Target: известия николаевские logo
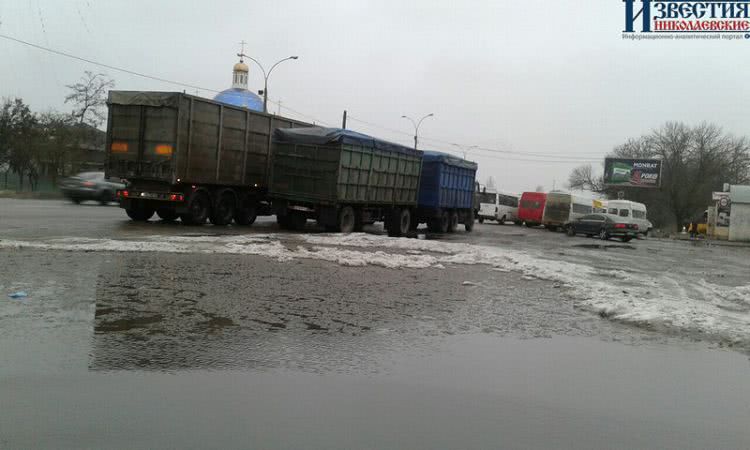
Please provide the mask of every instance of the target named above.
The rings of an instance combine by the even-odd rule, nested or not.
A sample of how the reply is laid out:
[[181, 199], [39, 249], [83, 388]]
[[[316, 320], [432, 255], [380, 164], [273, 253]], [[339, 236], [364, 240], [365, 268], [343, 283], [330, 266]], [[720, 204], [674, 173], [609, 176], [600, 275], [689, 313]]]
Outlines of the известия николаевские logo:
[[625, 7], [625, 25], [622, 38], [635, 40], [650, 39], [705, 39], [750, 40], [750, 0], [736, 0], [732, 1], [714, 0], [623, 0]]

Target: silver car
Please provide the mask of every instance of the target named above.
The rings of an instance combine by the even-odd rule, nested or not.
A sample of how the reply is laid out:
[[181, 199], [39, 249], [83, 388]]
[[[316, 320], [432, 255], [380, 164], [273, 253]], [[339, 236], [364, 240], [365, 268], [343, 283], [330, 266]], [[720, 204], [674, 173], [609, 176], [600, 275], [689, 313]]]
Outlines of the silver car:
[[62, 180], [59, 185], [61, 191], [66, 198], [77, 204], [86, 200], [92, 200], [100, 202], [103, 206], [116, 199], [116, 191], [125, 187], [121, 180], [112, 178], [106, 179], [104, 172], [83, 172], [73, 176]]

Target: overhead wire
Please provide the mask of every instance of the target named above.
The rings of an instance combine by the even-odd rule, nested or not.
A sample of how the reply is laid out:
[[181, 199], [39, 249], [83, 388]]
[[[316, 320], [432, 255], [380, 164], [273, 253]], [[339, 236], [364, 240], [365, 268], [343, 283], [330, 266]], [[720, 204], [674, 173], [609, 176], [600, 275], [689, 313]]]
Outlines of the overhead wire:
[[[0, 33], [1, 38], [54, 54], [112, 70], [152, 80], [196, 90], [219, 93], [219, 90], [204, 87], [188, 83], [181, 82], [147, 74], [101, 62], [30, 42]], [[503, 157], [488, 155], [481, 155], [482, 158], [499, 159], [508, 161], [554, 163], [577, 163], [596, 162], [601, 160], [582, 156], [575, 156], [507, 150], [477, 146], [472, 149], [484, 152], [529, 157], [527, 158]], [[332, 124], [279, 103], [269, 98], [269, 102], [278, 105], [280, 109], [285, 110], [311, 121], [316, 124], [322, 124], [328, 126], [333, 126]], [[407, 136], [413, 136], [410, 132], [384, 126], [349, 115], [347, 119], [397, 134]], [[421, 140], [453, 146], [458, 144], [444, 140], [425, 136]], [[454, 150], [448, 152], [455, 154]]]

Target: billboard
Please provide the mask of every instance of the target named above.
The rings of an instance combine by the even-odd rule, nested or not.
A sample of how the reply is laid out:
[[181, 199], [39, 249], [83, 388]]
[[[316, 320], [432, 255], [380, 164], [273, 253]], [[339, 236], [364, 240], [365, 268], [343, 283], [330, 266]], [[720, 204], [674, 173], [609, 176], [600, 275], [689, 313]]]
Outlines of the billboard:
[[661, 179], [661, 160], [651, 159], [606, 158], [604, 170], [604, 182], [606, 186], [625, 187], [660, 188]]

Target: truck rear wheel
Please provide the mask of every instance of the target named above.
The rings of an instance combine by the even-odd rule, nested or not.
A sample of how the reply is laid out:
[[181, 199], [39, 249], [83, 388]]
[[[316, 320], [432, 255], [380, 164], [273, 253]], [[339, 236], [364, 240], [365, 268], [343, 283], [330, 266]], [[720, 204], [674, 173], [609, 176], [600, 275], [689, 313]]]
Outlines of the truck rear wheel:
[[174, 208], [168, 207], [161, 207], [156, 209], [156, 213], [160, 219], [166, 222], [173, 222], [179, 217]]
[[245, 195], [240, 201], [235, 213], [234, 219], [237, 224], [249, 226], [253, 224], [257, 217], [257, 208], [255, 199]]
[[474, 218], [473, 211], [471, 211], [467, 212], [468, 216], [465, 221], [464, 225], [466, 233], [467, 232], [472, 232], [473, 230], [474, 222]]
[[215, 205], [209, 219], [212, 224], [220, 226], [227, 225], [231, 223], [235, 214], [236, 204], [235, 194], [230, 190], [225, 190], [217, 196]]
[[209, 197], [207, 193], [203, 191], [199, 191], [192, 195], [189, 204], [187, 213], [180, 215], [182, 221], [187, 224], [194, 225], [201, 225], [205, 223], [209, 215], [211, 206]]
[[449, 213], [449, 219], [448, 232], [452, 233], [455, 232], [458, 226], [458, 216], [457, 212], [453, 211]]
[[339, 211], [338, 220], [338, 231], [349, 234], [355, 230], [357, 221], [355, 215], [354, 209], [350, 206], [345, 206]]
[[448, 212], [447, 211], [443, 211], [440, 217], [439, 228], [439, 232], [441, 233], [447, 233], [450, 225], [450, 217]]
[[296, 230], [303, 230], [305, 227], [307, 221], [307, 217], [303, 213], [299, 211], [292, 210], [288, 212], [286, 217], [288, 222], [289, 229]]
[[149, 220], [154, 214], [154, 209], [146, 207], [145, 206], [136, 204], [130, 208], [126, 209], [126, 213], [132, 220], [136, 221], [140, 221], [144, 222]]
[[392, 237], [399, 237], [408, 234], [411, 223], [411, 214], [408, 208], [397, 208], [391, 212], [387, 226], [388, 235]]

